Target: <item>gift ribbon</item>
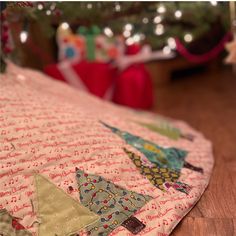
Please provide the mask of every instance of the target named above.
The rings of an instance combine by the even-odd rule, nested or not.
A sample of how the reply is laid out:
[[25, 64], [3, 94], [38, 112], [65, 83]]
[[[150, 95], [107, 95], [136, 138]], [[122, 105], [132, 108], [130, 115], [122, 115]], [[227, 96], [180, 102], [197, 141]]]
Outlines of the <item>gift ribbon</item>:
[[96, 26], [92, 26], [91, 28], [87, 28], [87, 27], [82, 26], [80, 27], [79, 28], [78, 33], [82, 35], [86, 38], [86, 44], [87, 58], [90, 62], [91, 61], [95, 60], [95, 46], [96, 48], [95, 41], [95, 37], [100, 34], [100, 29]]

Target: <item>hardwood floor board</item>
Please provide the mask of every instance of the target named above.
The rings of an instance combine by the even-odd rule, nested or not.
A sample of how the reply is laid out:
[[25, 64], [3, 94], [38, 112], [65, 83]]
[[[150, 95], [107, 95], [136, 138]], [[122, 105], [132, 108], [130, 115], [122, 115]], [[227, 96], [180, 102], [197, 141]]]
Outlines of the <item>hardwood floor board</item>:
[[203, 195], [197, 206], [205, 217], [210, 218], [236, 218], [236, 211], [235, 196], [236, 196], [233, 182], [225, 165], [215, 166], [211, 179], [210, 183], [207, 190]]
[[176, 229], [172, 234], [172, 236], [197, 236], [195, 235], [202, 236], [233, 236], [235, 235], [234, 226], [234, 220], [229, 218], [229, 219], [206, 218], [198, 218], [186, 217], [185, 221], [184, 221], [178, 225]]
[[210, 184], [200, 200], [196, 205], [177, 227], [172, 234], [178, 236], [202, 236], [227, 236], [236, 235], [236, 154], [236, 76], [231, 73], [231, 70], [219, 70], [212, 71], [171, 82], [163, 86], [156, 88], [156, 104], [155, 111], [166, 116], [186, 121], [193, 127], [203, 133], [213, 144], [215, 162], [215, 166], [211, 177]]

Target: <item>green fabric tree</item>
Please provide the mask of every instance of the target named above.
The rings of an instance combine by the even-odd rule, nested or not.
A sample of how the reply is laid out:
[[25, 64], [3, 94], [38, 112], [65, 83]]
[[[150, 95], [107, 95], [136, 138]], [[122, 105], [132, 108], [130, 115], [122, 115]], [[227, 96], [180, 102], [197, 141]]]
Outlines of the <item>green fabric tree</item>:
[[124, 189], [101, 177], [93, 174], [88, 174], [77, 168], [76, 176], [78, 184], [78, 189], [80, 196], [81, 203], [88, 208], [93, 212], [100, 216], [100, 220], [86, 228], [89, 235], [98, 236], [96, 235], [103, 236], [107, 235], [113, 230], [124, 223], [128, 219], [132, 216], [152, 198], [135, 192]]

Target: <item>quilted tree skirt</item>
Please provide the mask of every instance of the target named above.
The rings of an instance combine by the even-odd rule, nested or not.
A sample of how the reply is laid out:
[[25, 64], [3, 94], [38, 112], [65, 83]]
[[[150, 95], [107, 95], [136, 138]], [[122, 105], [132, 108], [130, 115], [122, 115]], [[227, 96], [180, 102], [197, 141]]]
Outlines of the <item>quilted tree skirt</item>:
[[187, 214], [200, 198], [208, 184], [213, 166], [212, 144], [200, 133], [190, 127], [186, 123], [169, 119], [152, 113], [137, 111], [115, 105], [51, 79], [36, 71], [25, 69], [9, 64], [7, 73], [2, 75], [0, 81], [0, 234], [7, 235], [38, 235], [42, 236], [87, 235], [169, 235], [178, 222]]

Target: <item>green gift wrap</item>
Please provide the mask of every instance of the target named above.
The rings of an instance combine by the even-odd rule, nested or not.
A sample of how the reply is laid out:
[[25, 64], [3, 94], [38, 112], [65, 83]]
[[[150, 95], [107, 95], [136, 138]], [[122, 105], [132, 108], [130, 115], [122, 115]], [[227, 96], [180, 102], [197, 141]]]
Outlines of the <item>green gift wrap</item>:
[[86, 39], [86, 44], [87, 60], [92, 61], [96, 60], [95, 59], [95, 51], [96, 47], [95, 40], [96, 36], [100, 34], [101, 32], [101, 31], [98, 26], [93, 25], [93, 26], [89, 28], [84, 26], [79, 27], [77, 31], [78, 34], [83, 35]]

